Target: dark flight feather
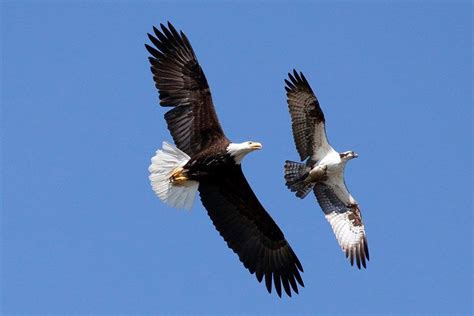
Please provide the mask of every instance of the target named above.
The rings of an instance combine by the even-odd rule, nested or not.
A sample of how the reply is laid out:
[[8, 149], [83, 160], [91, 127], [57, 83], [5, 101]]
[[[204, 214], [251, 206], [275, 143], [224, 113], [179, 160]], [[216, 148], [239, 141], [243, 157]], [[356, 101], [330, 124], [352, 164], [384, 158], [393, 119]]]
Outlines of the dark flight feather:
[[[305, 286], [298, 271], [303, 271], [301, 264], [279, 228], [260, 203], [253, 192], [243, 174], [240, 165], [234, 165], [224, 177], [213, 177], [206, 181], [201, 181], [199, 189], [201, 200], [216, 228], [225, 240], [230, 248], [237, 254], [244, 265], [251, 273], [255, 272], [258, 281], [261, 282], [264, 276], [267, 289], [270, 293], [272, 289], [272, 281], [277, 294], [281, 297], [281, 281], [287, 294], [291, 296], [289, 284], [291, 283], [293, 290], [298, 293], [295, 278], [301, 286]], [[262, 249], [257, 257], [253, 249]], [[252, 258], [245, 255], [254, 253]]]
[[321, 145], [323, 136], [326, 141], [326, 135], [318, 135], [315, 140], [315, 130], [317, 124], [322, 124], [324, 129], [325, 118], [318, 101], [309, 84], [302, 73], [298, 74], [294, 69], [293, 74], [288, 73], [289, 80], [285, 79], [287, 95], [287, 101], [292, 122], [292, 129], [296, 147], [302, 161], [313, 155], [316, 146]]
[[167, 27], [161, 24], [161, 31], [154, 27], [154, 35], [148, 34], [149, 39], [156, 48], [145, 44], [147, 50], [152, 55], [149, 59], [156, 87], [159, 91], [160, 105], [167, 107], [175, 107], [166, 113], [165, 118], [174, 141], [177, 147], [191, 156], [201, 151], [219, 138], [226, 138], [219, 122], [216, 114], [207, 80], [200, 66], [193, 50], [187, 38], [182, 32], [178, 33], [170, 22]]

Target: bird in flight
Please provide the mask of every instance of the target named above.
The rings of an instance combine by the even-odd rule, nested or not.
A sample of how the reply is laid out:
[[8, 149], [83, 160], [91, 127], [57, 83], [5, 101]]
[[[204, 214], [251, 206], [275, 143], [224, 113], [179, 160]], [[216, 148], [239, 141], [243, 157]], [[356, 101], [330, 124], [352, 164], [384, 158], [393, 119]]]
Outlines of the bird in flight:
[[286, 185], [292, 192], [296, 192], [296, 196], [302, 199], [311, 191], [313, 191], [319, 204], [332, 228], [340, 246], [353, 265], [355, 261], [359, 270], [362, 265], [365, 269], [369, 254], [365, 230], [358, 203], [349, 192], [344, 182], [344, 169], [347, 161], [359, 157], [353, 150], [339, 153], [332, 148], [328, 142], [325, 129], [325, 118], [318, 101], [303, 73], [294, 71], [288, 74], [289, 79], [285, 79], [288, 105], [291, 118], [294, 141], [301, 160], [306, 162], [302, 163], [286, 160], [284, 168]]
[[207, 80], [188, 39], [182, 31], [178, 32], [169, 21], [167, 27], [160, 23], [161, 29], [153, 28], [154, 35], [147, 34], [152, 45], [144, 44], [151, 55], [149, 59], [155, 85], [159, 92], [160, 105], [171, 108], [164, 116], [169, 130], [176, 146], [164, 142], [162, 147], [151, 160], [149, 180], [156, 195], [165, 203], [176, 208], [191, 209], [197, 191], [215, 227], [227, 244], [238, 256], [243, 265], [261, 282], [264, 277], [268, 293], [272, 292], [272, 283], [279, 297], [283, 288], [289, 297], [292, 290], [298, 294], [298, 285], [305, 286], [299, 272], [303, 272], [302, 266], [280, 229], [258, 200], [242, 172], [241, 161], [250, 152], [261, 149], [262, 145], [257, 142], [249, 141], [238, 143], [231, 142], [225, 135], [216, 114]]

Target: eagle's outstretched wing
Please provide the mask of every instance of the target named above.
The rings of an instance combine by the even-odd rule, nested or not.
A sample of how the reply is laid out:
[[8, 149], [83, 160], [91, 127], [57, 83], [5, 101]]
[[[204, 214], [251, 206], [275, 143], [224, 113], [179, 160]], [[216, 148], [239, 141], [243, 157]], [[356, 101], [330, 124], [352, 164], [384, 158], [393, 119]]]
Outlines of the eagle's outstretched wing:
[[326, 217], [332, 228], [340, 246], [347, 257], [350, 259], [351, 265], [353, 265], [355, 260], [359, 270], [361, 266], [366, 267], [366, 259], [369, 260], [369, 254], [367, 240], [360, 210], [357, 203], [351, 196], [344, 183], [342, 176], [330, 178], [326, 181], [316, 183], [314, 187], [314, 192], [319, 203]]
[[199, 190], [202, 202], [206, 209], [216, 228], [232, 250], [237, 254], [244, 265], [251, 273], [255, 273], [259, 283], [265, 277], [266, 288], [271, 292], [273, 282], [277, 295], [281, 296], [282, 285], [287, 295], [291, 297], [291, 289], [298, 294], [297, 282], [304, 287], [299, 271], [303, 271], [301, 264], [279, 228], [260, 203], [248, 183], [242, 172], [240, 165], [235, 165], [223, 176], [216, 176], [200, 182]]
[[159, 91], [160, 105], [174, 108], [165, 114], [165, 118], [174, 141], [178, 148], [191, 156], [199, 152], [220, 138], [226, 138], [218, 120], [214, 107], [209, 87], [203, 71], [200, 66], [189, 41], [183, 32], [178, 33], [172, 24], [168, 22], [168, 28], [161, 24], [161, 31], [154, 27], [155, 36], [148, 34], [150, 40], [156, 48], [145, 44], [147, 50], [152, 55], [149, 59], [155, 85]]
[[292, 121], [292, 127], [295, 144], [298, 152], [302, 161], [309, 157], [313, 162], [317, 162], [328, 153], [332, 149], [327, 140], [325, 129], [325, 118], [318, 101], [309, 84], [302, 72], [298, 73], [294, 69], [292, 74], [288, 73], [289, 80], [285, 79], [287, 95], [287, 101]]

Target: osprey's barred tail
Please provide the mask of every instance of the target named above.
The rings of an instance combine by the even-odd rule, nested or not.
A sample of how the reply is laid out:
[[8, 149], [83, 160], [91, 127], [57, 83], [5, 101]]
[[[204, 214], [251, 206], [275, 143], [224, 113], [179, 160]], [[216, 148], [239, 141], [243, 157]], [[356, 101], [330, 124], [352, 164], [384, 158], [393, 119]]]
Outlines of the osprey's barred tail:
[[314, 183], [306, 183], [304, 181], [309, 174], [310, 169], [306, 165], [305, 163], [301, 163], [287, 160], [284, 167], [285, 171], [285, 175], [286, 185], [292, 192], [296, 192], [296, 196], [302, 199], [313, 189]]
[[190, 210], [192, 207], [199, 184], [198, 182], [190, 180], [172, 181], [174, 177], [186, 178], [181, 172], [183, 166], [191, 159], [188, 155], [172, 145], [164, 142], [161, 150], [157, 150], [156, 154], [151, 160], [151, 164], [149, 167], [150, 176], [149, 177], [153, 191], [165, 203], [176, 208], [182, 208]]

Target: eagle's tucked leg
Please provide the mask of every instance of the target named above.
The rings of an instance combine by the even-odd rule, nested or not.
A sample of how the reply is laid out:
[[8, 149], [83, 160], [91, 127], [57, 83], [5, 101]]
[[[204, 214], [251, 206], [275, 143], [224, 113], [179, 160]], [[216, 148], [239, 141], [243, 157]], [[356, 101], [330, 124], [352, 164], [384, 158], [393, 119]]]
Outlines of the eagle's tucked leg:
[[176, 185], [182, 184], [188, 181], [188, 179], [183, 168], [182, 167], [178, 167], [180, 168], [175, 169], [172, 174], [170, 178], [170, 182]]

